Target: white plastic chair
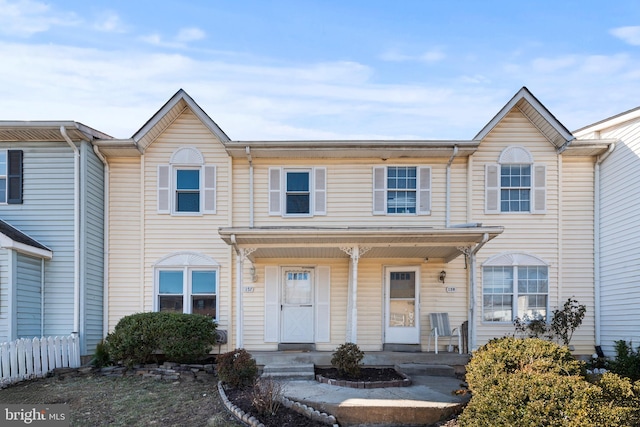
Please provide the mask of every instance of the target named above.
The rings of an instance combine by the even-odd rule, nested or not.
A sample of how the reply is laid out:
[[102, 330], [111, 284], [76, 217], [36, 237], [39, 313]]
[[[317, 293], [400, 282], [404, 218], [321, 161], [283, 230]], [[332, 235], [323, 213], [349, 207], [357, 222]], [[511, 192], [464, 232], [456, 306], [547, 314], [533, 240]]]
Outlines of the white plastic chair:
[[457, 336], [458, 342], [458, 349], [460, 354], [462, 354], [462, 341], [459, 327], [457, 328], [451, 329], [449, 320], [448, 313], [430, 313], [431, 331], [428, 340], [428, 352], [430, 349], [432, 335], [435, 339], [435, 354], [438, 354], [438, 337], [449, 337], [449, 346], [452, 347], [453, 338]]

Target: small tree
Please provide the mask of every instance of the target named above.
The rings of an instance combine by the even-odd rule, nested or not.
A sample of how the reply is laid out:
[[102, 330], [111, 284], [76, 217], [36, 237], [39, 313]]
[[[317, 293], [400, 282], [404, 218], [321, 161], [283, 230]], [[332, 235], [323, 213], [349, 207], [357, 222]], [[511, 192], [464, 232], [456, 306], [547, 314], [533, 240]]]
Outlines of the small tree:
[[568, 346], [572, 338], [574, 331], [582, 324], [586, 311], [586, 306], [582, 304], [579, 304], [577, 300], [570, 298], [564, 303], [563, 308], [554, 310], [550, 327], [555, 336], [561, 339], [564, 345]]

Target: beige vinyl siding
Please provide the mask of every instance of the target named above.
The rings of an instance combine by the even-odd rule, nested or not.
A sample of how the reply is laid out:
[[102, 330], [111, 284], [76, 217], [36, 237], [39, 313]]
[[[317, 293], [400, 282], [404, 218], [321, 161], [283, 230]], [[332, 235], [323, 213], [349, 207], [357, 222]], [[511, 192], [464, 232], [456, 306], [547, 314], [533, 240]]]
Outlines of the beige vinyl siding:
[[[363, 159], [301, 159], [297, 160], [285, 159], [253, 159], [254, 173], [255, 226], [322, 226], [326, 227], [351, 225], [368, 226], [392, 226], [409, 225], [443, 227], [445, 220], [445, 203], [446, 159], [419, 158], [408, 160], [404, 159], [384, 162], [379, 159]], [[325, 167], [327, 172], [327, 214], [310, 217], [297, 218], [268, 215], [268, 172], [270, 167], [298, 168]], [[373, 215], [373, 166], [431, 166], [432, 207], [430, 215]], [[234, 225], [240, 226], [249, 224], [249, 173], [246, 161], [234, 159], [234, 195], [233, 199]], [[457, 208], [457, 217], [463, 217], [464, 206]], [[466, 178], [457, 179], [457, 185], [466, 185]], [[464, 173], [464, 166], [460, 164], [455, 167]]]
[[589, 285], [594, 283], [594, 216], [592, 207], [594, 203], [594, 193], [593, 189], [594, 175], [594, 166], [592, 158], [582, 158], [570, 157], [563, 159], [562, 168], [562, 200], [563, 204], [561, 225], [562, 229], [562, 271], [557, 303], [552, 305], [552, 310], [556, 305], [561, 307], [568, 298], [575, 298], [580, 303], [585, 305], [588, 309], [582, 324], [576, 331], [571, 342], [577, 354], [592, 354], [594, 350], [594, 287]]
[[[480, 222], [487, 226], [504, 226], [505, 230], [502, 235], [486, 244], [477, 255], [476, 323], [477, 327], [477, 345], [481, 345], [493, 338], [513, 332], [513, 326], [510, 322], [496, 323], [482, 321], [482, 263], [496, 254], [508, 252], [523, 252], [540, 258], [548, 264], [549, 276], [549, 290], [550, 310], [557, 306], [558, 268], [559, 261], [558, 242], [559, 233], [558, 198], [558, 164], [557, 155], [553, 146], [531, 123], [526, 117], [516, 110], [512, 110], [486, 137], [473, 157], [472, 200], [472, 221]], [[515, 213], [485, 214], [484, 206], [485, 200], [485, 165], [496, 163], [502, 150], [513, 145], [523, 146], [532, 154], [535, 164], [545, 164], [547, 185], [546, 214]]]
[[143, 307], [141, 299], [141, 253], [143, 237], [141, 218], [141, 203], [140, 158], [121, 158], [119, 159], [109, 159], [109, 188], [110, 194], [108, 239], [109, 237], [108, 278], [108, 327], [111, 332], [121, 317], [142, 311]]
[[[232, 301], [232, 283], [234, 266], [231, 262], [231, 248], [222, 241], [217, 232], [218, 228], [229, 226], [229, 198], [228, 194], [230, 175], [228, 156], [222, 145], [189, 109], [184, 111], [145, 151], [143, 165], [143, 187], [144, 243], [142, 263], [143, 275], [142, 310], [151, 312], [154, 308], [154, 264], [163, 258], [175, 252], [188, 251], [201, 253], [213, 259], [220, 264], [218, 294], [218, 322], [221, 329], [229, 329], [229, 308]], [[194, 147], [202, 153], [206, 165], [216, 165], [217, 208], [216, 214], [182, 215], [157, 214], [157, 175], [158, 165], [169, 164], [171, 156], [176, 150], [184, 147]]]

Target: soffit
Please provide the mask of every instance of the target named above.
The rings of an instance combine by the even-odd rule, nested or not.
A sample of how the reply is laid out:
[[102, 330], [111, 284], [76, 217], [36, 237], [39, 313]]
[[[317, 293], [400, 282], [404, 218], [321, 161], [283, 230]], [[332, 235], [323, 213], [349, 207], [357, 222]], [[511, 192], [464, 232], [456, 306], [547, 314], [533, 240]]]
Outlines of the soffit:
[[59, 128], [64, 127], [69, 138], [74, 142], [85, 141], [91, 141], [103, 139], [110, 139], [113, 137], [76, 122], [70, 121], [0, 121], [0, 141], [5, 142], [54, 142], [65, 141]]

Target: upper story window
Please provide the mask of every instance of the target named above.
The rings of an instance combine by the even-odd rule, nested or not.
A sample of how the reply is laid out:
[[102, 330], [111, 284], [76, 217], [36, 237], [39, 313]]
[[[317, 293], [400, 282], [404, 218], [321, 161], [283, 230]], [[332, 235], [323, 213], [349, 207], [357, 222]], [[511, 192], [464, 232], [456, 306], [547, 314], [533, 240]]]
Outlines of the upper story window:
[[483, 264], [483, 320], [487, 322], [512, 322], [517, 317], [527, 321], [538, 319], [546, 320], [548, 312], [549, 276], [547, 264], [538, 258], [527, 254], [516, 253], [512, 254], [504, 254], [493, 257]]
[[373, 167], [373, 211], [374, 215], [397, 214], [430, 214], [431, 198], [431, 167], [403, 166], [390, 166], [388, 167]]
[[326, 168], [320, 167], [311, 168], [269, 168], [269, 215], [280, 215], [284, 217], [308, 217], [316, 215], [326, 215]]
[[199, 214], [216, 212], [216, 167], [212, 165], [206, 165], [200, 151], [195, 148], [180, 148], [174, 152], [168, 165], [158, 165], [158, 213], [173, 214]]
[[22, 204], [23, 164], [23, 152], [20, 150], [0, 150], [0, 204]]
[[156, 311], [166, 311], [184, 313], [203, 314], [216, 320], [218, 309], [218, 296], [219, 266], [214, 260], [201, 254], [189, 252], [184, 252], [171, 255], [155, 264], [156, 290], [155, 307]]
[[512, 146], [504, 149], [500, 155], [497, 164], [487, 164], [485, 172], [485, 213], [489, 214], [509, 212], [546, 213], [546, 165], [534, 163], [533, 158], [529, 151], [522, 147]]

